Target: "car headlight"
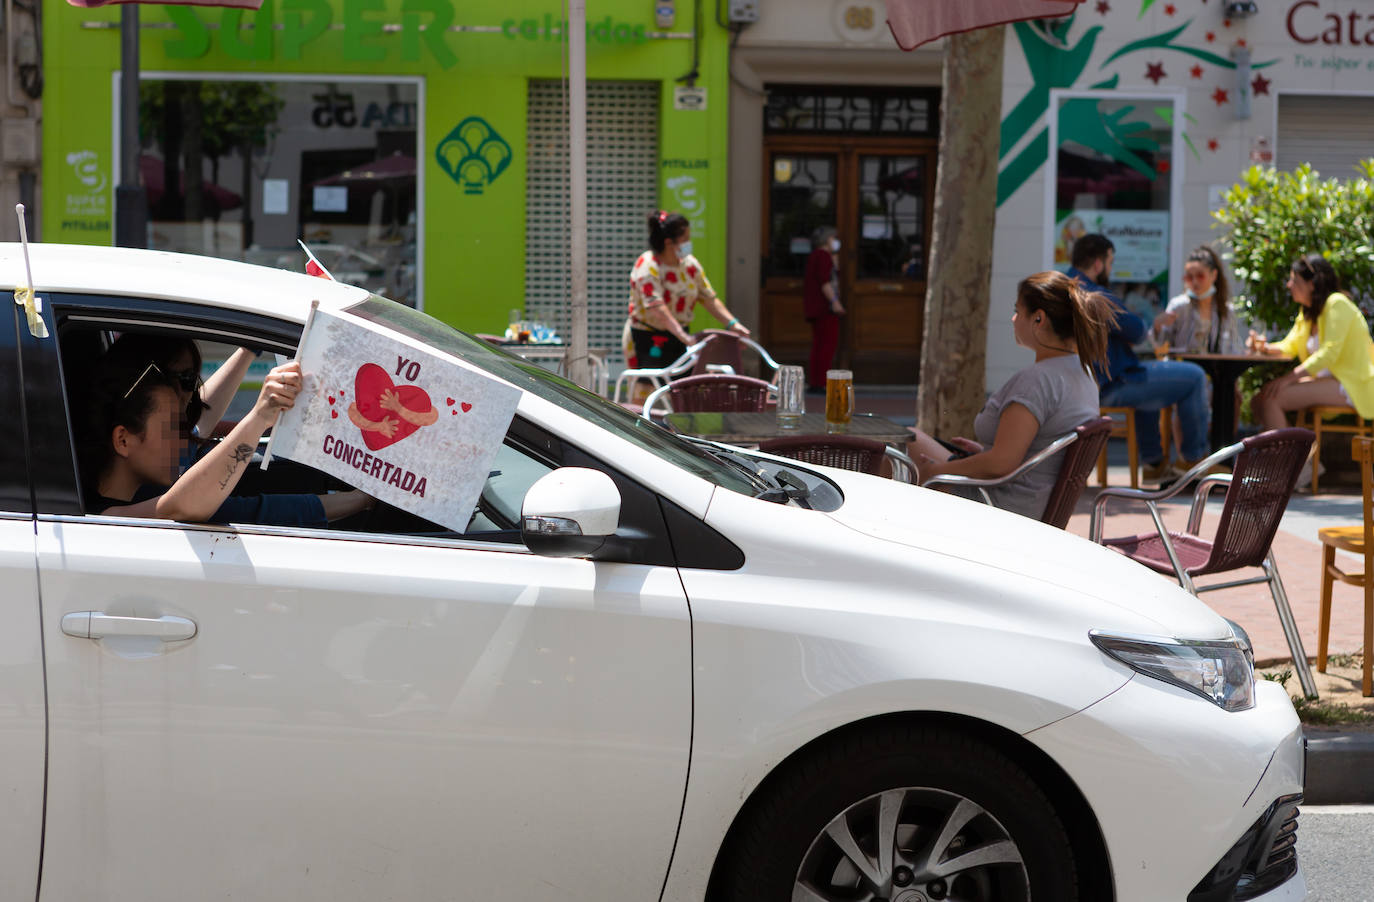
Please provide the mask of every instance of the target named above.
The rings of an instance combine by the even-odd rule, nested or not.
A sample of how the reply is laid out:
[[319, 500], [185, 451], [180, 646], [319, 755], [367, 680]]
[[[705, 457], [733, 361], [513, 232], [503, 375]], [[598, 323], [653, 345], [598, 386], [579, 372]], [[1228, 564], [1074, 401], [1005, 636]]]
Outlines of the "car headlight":
[[1092, 631], [1089, 638], [1103, 652], [1141, 674], [1178, 686], [1211, 701], [1228, 712], [1244, 710], [1254, 706], [1254, 674], [1253, 665], [1240, 641], [1234, 639], [1197, 641], [1141, 636], [1114, 635]]

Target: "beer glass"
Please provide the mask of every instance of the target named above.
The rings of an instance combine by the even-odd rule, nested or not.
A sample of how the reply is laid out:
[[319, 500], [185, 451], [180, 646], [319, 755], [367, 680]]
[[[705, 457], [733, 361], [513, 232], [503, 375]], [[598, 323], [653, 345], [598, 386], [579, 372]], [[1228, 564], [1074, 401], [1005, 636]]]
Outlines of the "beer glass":
[[788, 365], [780, 367], [777, 376], [777, 406], [776, 411], [778, 427], [784, 430], [796, 429], [800, 427], [804, 406], [804, 369], [800, 366]]
[[828, 432], [843, 432], [850, 422], [854, 411], [854, 391], [852, 370], [828, 370], [827, 374], [826, 393], [826, 423]]

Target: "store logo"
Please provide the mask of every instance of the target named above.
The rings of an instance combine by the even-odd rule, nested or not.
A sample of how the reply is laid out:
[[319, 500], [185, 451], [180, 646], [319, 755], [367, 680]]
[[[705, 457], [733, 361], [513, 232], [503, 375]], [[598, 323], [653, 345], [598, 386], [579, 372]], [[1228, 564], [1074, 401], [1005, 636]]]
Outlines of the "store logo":
[[86, 189], [87, 193], [94, 194], [100, 193], [107, 186], [107, 177], [100, 167], [98, 155], [95, 151], [86, 150], [68, 153], [65, 160], [71, 167], [79, 183]]
[[470, 117], [460, 122], [436, 147], [436, 158], [439, 165], [467, 194], [479, 194], [507, 168], [512, 156], [511, 147], [489, 124], [479, 117]]
[[691, 220], [698, 220], [705, 215], [706, 204], [698, 189], [698, 178], [693, 175], [680, 175], [668, 178], [665, 183], [671, 194], [674, 202], [671, 206], [680, 211]]

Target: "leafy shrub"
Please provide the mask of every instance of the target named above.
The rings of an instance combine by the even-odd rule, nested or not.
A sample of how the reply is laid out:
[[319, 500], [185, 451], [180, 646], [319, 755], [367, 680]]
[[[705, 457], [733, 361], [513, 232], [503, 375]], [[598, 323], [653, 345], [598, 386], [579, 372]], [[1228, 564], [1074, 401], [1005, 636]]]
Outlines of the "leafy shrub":
[[1306, 163], [1291, 173], [1260, 166], [1251, 167], [1224, 196], [1224, 206], [1214, 213], [1218, 225], [1226, 227], [1232, 267], [1237, 281], [1234, 304], [1243, 318], [1284, 331], [1298, 312], [1285, 286], [1292, 261], [1302, 255], [1319, 251], [1331, 262], [1345, 290], [1361, 305], [1368, 319], [1374, 299], [1374, 158], [1360, 162], [1356, 179], [1322, 178]]

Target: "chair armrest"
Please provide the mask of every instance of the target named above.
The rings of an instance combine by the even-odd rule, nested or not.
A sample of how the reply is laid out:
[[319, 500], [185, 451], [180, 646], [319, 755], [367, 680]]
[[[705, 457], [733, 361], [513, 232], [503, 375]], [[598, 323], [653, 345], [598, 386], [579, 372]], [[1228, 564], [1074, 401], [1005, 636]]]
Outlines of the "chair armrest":
[[1243, 443], [1235, 443], [1208, 456], [1178, 478], [1167, 488], [1154, 491], [1121, 487], [1109, 487], [1101, 489], [1094, 500], [1090, 529], [1090, 540], [1100, 543], [1102, 522], [1107, 501], [1112, 498], [1123, 498], [1144, 502], [1153, 507], [1154, 503], [1173, 497], [1212, 467], [1239, 454], [1244, 448]]
[[763, 362], [770, 367], [776, 372], [780, 368], [780, 364], [759, 344], [750, 338], [741, 336], [739, 341], [746, 344], [758, 354]]
[[1192, 535], [1197, 535], [1201, 520], [1212, 489], [1221, 486], [1229, 487], [1232, 480], [1232, 474], [1215, 474], [1206, 477], [1200, 481], [1195, 491], [1190, 511], [1186, 532]]
[[669, 392], [671, 385], [665, 384], [655, 389], [645, 400], [641, 412], [641, 417], [652, 422], [652, 411], [655, 404]]
[[928, 486], [939, 483], [943, 483], [976, 487], [985, 487], [998, 486], [1014, 480], [1024, 473], [1056, 454], [1078, 439], [1077, 433], [1069, 433], [1060, 437], [1036, 454], [1022, 462], [1016, 469], [1001, 477], [989, 479], [943, 474], [932, 477], [923, 484]]

